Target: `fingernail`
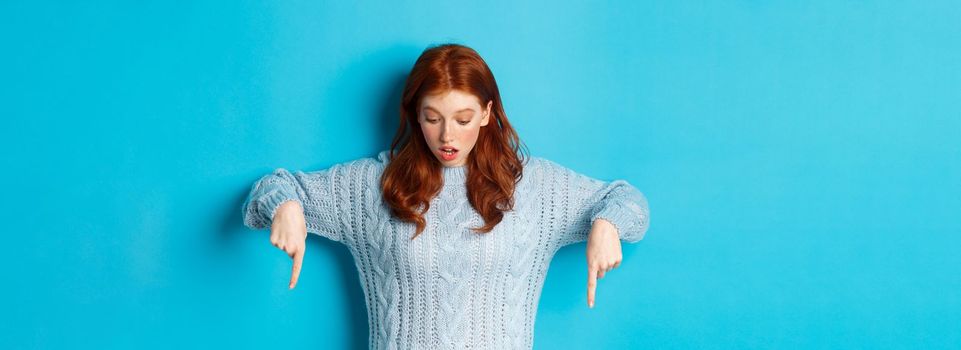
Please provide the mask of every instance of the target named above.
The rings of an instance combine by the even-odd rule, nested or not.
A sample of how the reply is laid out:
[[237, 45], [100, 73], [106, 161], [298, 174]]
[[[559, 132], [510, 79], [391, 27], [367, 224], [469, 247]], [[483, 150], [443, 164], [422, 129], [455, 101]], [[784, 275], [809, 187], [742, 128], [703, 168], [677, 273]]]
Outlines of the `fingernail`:
[[589, 307], [592, 308], [593, 308], [594, 304], [592, 300], [590, 303], [589, 301]]

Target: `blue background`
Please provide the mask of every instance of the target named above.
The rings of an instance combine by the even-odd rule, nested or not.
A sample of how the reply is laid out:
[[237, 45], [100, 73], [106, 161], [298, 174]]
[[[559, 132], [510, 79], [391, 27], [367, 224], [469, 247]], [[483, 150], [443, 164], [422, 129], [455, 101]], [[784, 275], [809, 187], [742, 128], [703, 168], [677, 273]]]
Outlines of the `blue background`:
[[0, 4], [0, 97], [4, 235], [0, 300], [0, 348], [367, 348], [367, 318], [360, 282], [345, 246], [311, 235], [299, 285], [289, 292], [290, 257], [268, 243], [269, 232], [243, 228], [240, 207], [253, 181], [277, 167], [310, 171], [373, 154], [387, 146], [396, 126], [396, 107], [403, 81], [415, 59], [427, 45], [451, 41], [472, 46], [486, 59], [498, 79], [508, 116], [534, 155], [552, 159], [579, 172], [605, 180], [626, 179], [648, 196], [653, 217], [645, 240], [624, 246], [624, 264], [599, 282], [596, 308], [587, 309], [584, 243], [562, 248], [551, 264], [535, 325], [535, 348], [949, 348], [961, 345], [961, 23], [961, 5], [948, 1], [672, 2], [570, 3], [340, 2], [84, 2], [6, 1]]

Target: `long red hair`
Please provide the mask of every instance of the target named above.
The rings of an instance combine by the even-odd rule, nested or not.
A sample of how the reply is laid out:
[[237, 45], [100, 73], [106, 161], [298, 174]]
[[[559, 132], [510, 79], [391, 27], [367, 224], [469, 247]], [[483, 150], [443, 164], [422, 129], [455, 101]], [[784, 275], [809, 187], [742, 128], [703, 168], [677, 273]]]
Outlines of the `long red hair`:
[[381, 178], [381, 187], [384, 201], [390, 209], [393, 216], [403, 221], [417, 224], [413, 240], [427, 227], [424, 215], [429, 209], [431, 199], [439, 193], [443, 185], [442, 165], [431, 152], [418, 122], [417, 108], [423, 96], [454, 90], [459, 90], [476, 96], [482, 107], [492, 100], [490, 120], [486, 126], [481, 126], [477, 141], [466, 161], [467, 178], [466, 185], [469, 203], [486, 222], [482, 227], [471, 229], [481, 234], [490, 232], [504, 218], [504, 212], [513, 209], [515, 185], [522, 179], [522, 167], [527, 151], [506, 117], [495, 79], [486, 63], [474, 49], [458, 44], [449, 43], [427, 47], [416, 61], [406, 80], [400, 103], [400, 123], [391, 145], [388, 163]]

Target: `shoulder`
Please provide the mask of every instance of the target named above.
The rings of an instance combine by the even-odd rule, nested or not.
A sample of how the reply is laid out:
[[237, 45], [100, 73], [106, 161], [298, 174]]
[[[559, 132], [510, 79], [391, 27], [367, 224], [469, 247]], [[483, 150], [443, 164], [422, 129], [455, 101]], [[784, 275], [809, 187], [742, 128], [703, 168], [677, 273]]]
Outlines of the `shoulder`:
[[574, 172], [569, 168], [555, 161], [545, 158], [537, 156], [529, 156], [524, 163], [524, 172], [540, 177], [543, 176], [550, 177], [568, 174]]
[[389, 149], [387, 150], [382, 150], [378, 152], [376, 156], [372, 157], [371, 159], [375, 162], [385, 166], [389, 161], [390, 155], [390, 151]]
[[381, 151], [372, 156], [363, 157], [337, 163], [334, 164], [325, 170], [331, 173], [343, 176], [351, 179], [372, 178], [381, 173], [386, 165], [389, 151]]
[[359, 158], [343, 163], [344, 165], [354, 167], [359, 167], [382, 166], [387, 164], [389, 160], [389, 150], [381, 150], [370, 156]]
[[525, 176], [529, 173], [541, 190], [553, 190], [558, 186], [571, 189], [593, 189], [603, 185], [604, 181], [573, 169], [556, 161], [540, 157], [531, 157], [527, 166], [525, 166]]
[[546, 167], [551, 166], [553, 162], [547, 159], [537, 156], [529, 156], [524, 159], [523, 164], [524, 171], [537, 171]]
[[537, 156], [527, 156], [523, 163], [523, 177], [519, 186], [526, 192], [531, 192], [536, 193], [544, 191], [551, 191], [558, 186], [563, 186], [576, 176], [575, 172], [555, 161], [545, 158]]

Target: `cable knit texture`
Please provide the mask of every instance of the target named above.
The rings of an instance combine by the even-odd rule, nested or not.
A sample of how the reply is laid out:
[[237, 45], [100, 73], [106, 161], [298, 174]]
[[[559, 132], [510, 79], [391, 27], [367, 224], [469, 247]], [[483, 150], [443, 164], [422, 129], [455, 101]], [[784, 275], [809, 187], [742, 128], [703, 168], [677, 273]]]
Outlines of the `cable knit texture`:
[[467, 166], [443, 167], [444, 186], [431, 202], [425, 231], [414, 240], [415, 225], [392, 218], [380, 194], [379, 180], [388, 160], [388, 151], [382, 151], [376, 156], [340, 163], [323, 170], [311, 172], [292, 172], [279, 168], [255, 182], [242, 208], [245, 226], [255, 229], [268, 228], [278, 206], [285, 201], [298, 201], [304, 209], [307, 231], [345, 244], [355, 260], [366, 299], [370, 333], [370, 349], [532, 349], [535, 317], [542, 287], [551, 258], [558, 249], [569, 244], [586, 241], [594, 218], [603, 218], [616, 226], [620, 240], [633, 243], [642, 239], [649, 226], [649, 211], [646, 197], [625, 180], [605, 182], [575, 172], [552, 161], [530, 156], [524, 164], [524, 174], [515, 191], [515, 206], [493, 230], [486, 234], [473, 233], [469, 228], [482, 226], [483, 220], [468, 202], [466, 184]]

